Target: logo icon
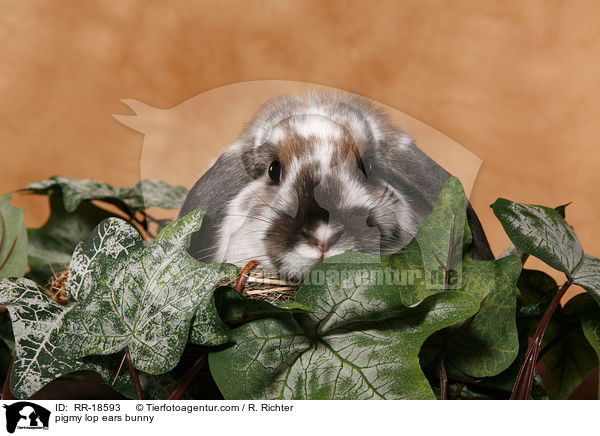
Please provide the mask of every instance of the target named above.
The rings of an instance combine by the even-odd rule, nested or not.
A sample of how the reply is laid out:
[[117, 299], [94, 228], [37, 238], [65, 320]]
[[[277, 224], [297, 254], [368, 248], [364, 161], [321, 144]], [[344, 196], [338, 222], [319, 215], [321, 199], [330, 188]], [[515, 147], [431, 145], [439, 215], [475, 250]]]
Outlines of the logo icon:
[[2, 405], [6, 410], [6, 426], [8, 433], [14, 433], [16, 428], [23, 429], [48, 429], [50, 415], [50, 411], [34, 403], [24, 401], [20, 402], [17, 402], [10, 405]]

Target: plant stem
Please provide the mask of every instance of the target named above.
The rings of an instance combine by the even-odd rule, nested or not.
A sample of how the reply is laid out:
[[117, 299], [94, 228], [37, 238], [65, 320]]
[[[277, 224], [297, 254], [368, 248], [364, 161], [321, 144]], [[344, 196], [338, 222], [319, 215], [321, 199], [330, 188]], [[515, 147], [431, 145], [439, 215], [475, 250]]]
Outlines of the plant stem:
[[440, 400], [447, 400], [447, 383], [448, 379], [445, 367], [445, 348], [441, 355], [438, 369], [440, 385]]
[[6, 378], [3, 386], [2, 395], [2, 400], [15, 400], [16, 398], [12, 393], [10, 389], [10, 376], [13, 368], [14, 360], [14, 355], [12, 359], [11, 359]]
[[125, 360], [135, 388], [136, 394], [138, 400], [143, 400], [143, 394], [141, 384], [137, 373], [132, 363], [128, 347], [125, 350]]
[[175, 389], [169, 396], [166, 400], [179, 400], [181, 399], [192, 382], [198, 374], [204, 367], [206, 363], [206, 358], [207, 354], [205, 352], [186, 372], [178, 385]]
[[242, 268], [236, 282], [235, 287], [236, 291], [241, 294], [245, 285], [249, 273], [260, 264], [257, 260], [252, 260]]
[[112, 384], [113, 385], [115, 384], [120, 373], [123, 365], [124, 364], [127, 357], [127, 354], [125, 353], [113, 381]]
[[554, 312], [560, 303], [560, 301], [571, 284], [571, 280], [567, 280], [553, 298], [543, 315], [541, 320], [537, 327], [533, 338], [527, 349], [524, 361], [521, 367], [514, 387], [511, 396], [511, 400], [524, 400], [529, 399], [532, 386], [535, 369], [538, 360], [538, 356], [545, 331]]
[[451, 375], [447, 378], [451, 381], [463, 384], [467, 386], [479, 387], [480, 388], [485, 389], [507, 396], [511, 393], [506, 390], [500, 388], [496, 386], [491, 385], [476, 379], [474, 380], [458, 376]]
[[[447, 383], [448, 379], [445, 367], [445, 360], [448, 342], [448, 331], [444, 328], [443, 335], [443, 342], [438, 369], [440, 385], [440, 400], [447, 400]], [[456, 217], [452, 216], [448, 249], [446, 262], [445, 266], [435, 255], [437, 262], [440, 263], [445, 272], [444, 281], [444, 289], [446, 292], [449, 288], [449, 283], [452, 264], [452, 260], [455, 242], [454, 240], [455, 218]]]
[[453, 400], [458, 399], [461, 394], [463, 387], [464, 389], [465, 384], [463, 383], [458, 383], [455, 390], [452, 394], [450, 399]]

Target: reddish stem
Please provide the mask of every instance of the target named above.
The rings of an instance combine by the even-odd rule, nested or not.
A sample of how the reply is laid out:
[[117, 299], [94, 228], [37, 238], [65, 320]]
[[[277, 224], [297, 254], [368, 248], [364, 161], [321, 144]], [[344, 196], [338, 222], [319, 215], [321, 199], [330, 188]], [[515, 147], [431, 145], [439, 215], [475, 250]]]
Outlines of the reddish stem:
[[192, 382], [198, 374], [204, 367], [206, 363], [206, 354], [204, 354], [190, 367], [184, 375], [180, 382], [173, 392], [169, 396], [166, 400], [179, 400], [181, 399]]
[[129, 350], [127, 347], [125, 350], [125, 360], [135, 388], [136, 394], [138, 400], [143, 400], [143, 394], [141, 384], [137, 373], [132, 363], [130, 356]]
[[511, 400], [525, 400], [529, 399], [532, 387], [535, 370], [542, 340], [550, 320], [554, 312], [559, 305], [562, 298], [571, 284], [568, 279], [553, 298], [550, 304], [544, 313], [534, 335], [533, 339], [529, 345], [525, 355], [524, 361], [521, 367], [514, 387], [511, 396]]
[[113, 380], [112, 384], [113, 386], [116, 382], [127, 357], [127, 354], [125, 353], [119, 367], [115, 376]]
[[450, 399], [452, 400], [456, 400], [461, 394], [463, 387], [464, 389], [465, 384], [463, 383], [458, 383], [455, 390], [452, 394]]
[[3, 386], [2, 395], [2, 400], [13, 400], [17, 399], [12, 393], [10, 389], [10, 376], [13, 368], [14, 360], [14, 355], [13, 358], [12, 358], [8, 369], [6, 378]]
[[440, 400], [447, 400], [447, 383], [448, 379], [445, 367], [445, 352], [442, 352], [442, 355], [440, 359], [438, 371], [439, 372], [440, 390]]
[[248, 274], [255, 268], [260, 264], [257, 260], [252, 260], [243, 267], [237, 279], [235, 286], [236, 291], [241, 294], [242, 292], [248, 277]]

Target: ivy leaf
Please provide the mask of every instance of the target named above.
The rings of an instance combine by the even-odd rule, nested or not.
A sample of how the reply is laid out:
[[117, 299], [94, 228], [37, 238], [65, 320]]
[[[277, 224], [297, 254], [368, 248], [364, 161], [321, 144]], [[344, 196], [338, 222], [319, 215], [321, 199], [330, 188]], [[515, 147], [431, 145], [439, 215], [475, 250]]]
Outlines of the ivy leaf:
[[[518, 317], [527, 320], [534, 318], [540, 318], [543, 314], [558, 290], [556, 282], [551, 276], [541, 271], [535, 270], [523, 269], [517, 283], [520, 293], [520, 307]], [[533, 334], [534, 328], [531, 333]]]
[[25, 273], [27, 266], [27, 236], [25, 227], [23, 210], [16, 208], [10, 204], [11, 194], [6, 194], [0, 198], [0, 279], [7, 277], [22, 277]]
[[[159, 400], [166, 400], [179, 384], [179, 380], [174, 376], [173, 372], [166, 373], [161, 375], [151, 375], [141, 372], [138, 374], [143, 390], [143, 395], [144, 399]], [[133, 399], [137, 399], [136, 394], [134, 389], [127, 397]], [[188, 398], [186, 394], [182, 399], [194, 399], [192, 398]]]
[[[581, 324], [584, 335], [590, 345], [594, 350], [599, 361], [600, 361], [600, 308], [596, 305], [591, 305], [582, 318]], [[600, 387], [599, 385], [598, 399], [600, 399]]]
[[186, 188], [179, 186], [171, 186], [164, 182], [157, 180], [143, 180], [134, 186], [126, 188], [117, 187], [87, 179], [80, 180], [61, 177], [52, 177], [47, 180], [29, 184], [25, 189], [40, 194], [47, 194], [54, 189], [60, 189], [67, 212], [74, 212], [82, 201], [101, 200], [110, 202], [121, 206], [125, 204], [124, 210], [128, 212], [132, 210], [142, 210], [152, 207], [160, 207], [166, 209], [179, 209], [183, 203], [187, 192]]
[[560, 205], [554, 208], [560, 215], [563, 219], [566, 218], [566, 207], [567, 207], [572, 203], [570, 202], [563, 205]]
[[478, 310], [478, 302], [465, 293], [450, 291], [430, 296], [413, 309], [402, 305], [400, 296], [393, 286], [383, 286], [377, 283], [377, 274], [364, 277], [355, 269], [361, 264], [373, 267], [371, 256], [354, 253], [347, 253], [326, 260], [317, 266], [314, 271], [321, 271], [327, 279], [323, 285], [316, 285], [306, 281], [298, 292], [296, 301], [313, 309], [312, 313], [291, 315], [275, 318], [265, 318], [249, 322], [232, 331], [234, 345], [210, 353], [209, 361], [212, 374], [225, 399], [300, 399], [435, 398], [419, 364], [418, 352], [426, 338], [438, 330], [460, 322]]
[[0, 343], [3, 343], [10, 351], [11, 356], [14, 351], [14, 336], [12, 332], [12, 328], [9, 313], [5, 310], [0, 310]]
[[513, 202], [505, 199], [499, 199], [491, 206], [514, 245], [518, 248], [538, 258], [557, 270], [566, 274], [569, 280], [581, 286], [589, 292], [600, 305], [600, 260], [590, 255], [584, 255], [582, 247], [573, 229], [564, 219], [564, 214], [566, 205], [553, 209], [541, 206], [530, 205]]
[[542, 357], [546, 371], [546, 388], [550, 399], [567, 399], [576, 388], [582, 383], [592, 370], [598, 366], [598, 358], [594, 349], [587, 340], [581, 325], [581, 317], [590, 307], [597, 306], [590, 296], [586, 294], [579, 294], [567, 302], [563, 308], [555, 312], [545, 334], [540, 353]]
[[494, 261], [477, 261], [464, 257], [463, 291], [482, 301], [481, 308], [473, 318], [460, 327], [451, 328], [449, 335], [455, 337], [449, 347], [447, 359], [460, 371], [472, 377], [488, 377], [496, 375], [507, 369], [515, 359], [519, 350], [519, 341], [515, 319], [518, 290], [515, 285], [521, 270], [521, 261], [515, 256], [510, 256]]
[[0, 310], [0, 375], [6, 376], [13, 354], [14, 356], [15, 343], [8, 311], [4, 310]]
[[193, 323], [190, 340], [193, 344], [214, 346], [223, 344], [231, 340], [232, 329], [228, 325], [238, 325], [250, 320], [262, 317], [279, 316], [292, 313], [310, 312], [311, 309], [295, 301], [284, 303], [279, 307], [266, 301], [246, 298], [241, 295], [234, 289], [226, 285], [215, 290], [214, 299], [208, 302], [209, 306], [199, 308]]
[[230, 287], [220, 287], [215, 293], [215, 302], [221, 319], [227, 324], [239, 324], [251, 319], [261, 317], [274, 316], [292, 313], [305, 313], [312, 312], [312, 309], [296, 301], [289, 301], [280, 305], [276, 305], [263, 300], [245, 298], [238, 292], [234, 289]]
[[[441, 275], [443, 270], [442, 265], [449, 266], [456, 272], [460, 272], [460, 263], [463, 256], [463, 248], [470, 244], [472, 238], [469, 227], [466, 223], [466, 217], [467, 199], [460, 181], [455, 177], [450, 177], [441, 191], [433, 209], [421, 224], [415, 239], [420, 247], [426, 274], [437, 272]], [[460, 287], [460, 276], [456, 276], [449, 285], [448, 289], [456, 289]], [[430, 288], [444, 289], [444, 280], [429, 283]], [[447, 259], [450, 253], [451, 258]]]
[[[72, 372], [89, 369], [98, 372], [108, 384], [112, 384], [120, 361], [116, 356], [94, 356], [80, 360], [71, 358], [68, 352], [56, 346], [55, 334], [69, 309], [56, 303], [35, 283], [27, 279], [5, 279], [0, 284], [0, 303], [8, 308], [12, 321], [12, 326], [14, 331], [16, 356], [11, 375], [11, 391], [17, 398], [28, 398], [52, 380]], [[121, 393], [128, 393], [133, 388], [127, 374], [121, 373], [117, 379], [115, 386]]]
[[563, 218], [560, 211], [542, 206], [523, 204], [500, 198], [492, 205], [493, 210], [513, 244], [518, 248], [538, 258], [555, 269], [571, 276], [583, 257], [583, 249], [573, 229]]
[[199, 229], [204, 212], [197, 210], [167, 226], [152, 243], [145, 245], [133, 228], [123, 221], [113, 218], [102, 223], [95, 232], [80, 244], [74, 254], [67, 286], [68, 292], [77, 302], [64, 319], [61, 329], [61, 346], [77, 357], [93, 354], [113, 354], [128, 347], [135, 367], [150, 374], [162, 374], [172, 369], [177, 363], [187, 341], [192, 318], [199, 307], [211, 300], [214, 287], [224, 279], [235, 275], [238, 269], [230, 265], [201, 264], [187, 253], [191, 234]]
[[[393, 281], [400, 290], [400, 296], [403, 304], [407, 306], [415, 306], [428, 297], [446, 288], [445, 277], [445, 268], [450, 265], [451, 271], [447, 285], [447, 289], [460, 289], [462, 281], [462, 269], [461, 263], [465, 247], [470, 244], [472, 237], [466, 219], [466, 208], [467, 200], [462, 186], [457, 178], [451, 177], [440, 192], [435, 207], [422, 223], [416, 236], [411, 242], [398, 253], [381, 257], [373, 260], [374, 264], [381, 263], [384, 274], [394, 274]], [[447, 260], [450, 253], [451, 259]]]
[[11, 390], [16, 397], [27, 398], [37, 391], [47, 383], [61, 375], [78, 369], [73, 361], [61, 350], [48, 341], [53, 332], [59, 325], [66, 312], [65, 308], [54, 301], [33, 282], [27, 279], [5, 279], [0, 284], [0, 304], [5, 306], [9, 310], [15, 339], [16, 357], [11, 378]]
[[600, 305], [600, 260], [590, 255], [586, 254], [578, 266], [573, 273], [572, 279], [574, 283], [579, 285], [591, 294], [598, 304]]
[[72, 302], [66, 306], [59, 305], [32, 281], [24, 279], [20, 281], [3, 280], [0, 289], [0, 304], [6, 305], [11, 313], [17, 345], [17, 355], [11, 380], [15, 395], [27, 397], [58, 376], [82, 369], [97, 369], [89, 356], [97, 354], [108, 355], [122, 352], [128, 346], [135, 367], [151, 374], [165, 373], [175, 366], [187, 340], [192, 317], [202, 302], [212, 297], [212, 289], [225, 277], [229, 277], [238, 270], [230, 266], [200, 264], [186, 252], [191, 234], [199, 228], [204, 211], [195, 211], [165, 228], [152, 243], [145, 245], [136, 230], [124, 221], [114, 218], [104, 221], [75, 250], [70, 266], [67, 290]]
[[[422, 253], [420, 246], [415, 239], [399, 252], [395, 254], [381, 257], [380, 260], [382, 268], [371, 269], [367, 268], [355, 272], [359, 274], [364, 274], [367, 276], [381, 272], [383, 274], [382, 281], [387, 279], [387, 283], [393, 286], [397, 289], [399, 299], [402, 304], [409, 307], [414, 307], [428, 297], [441, 291], [436, 287], [430, 286], [431, 282], [435, 281], [437, 285], [444, 283], [444, 274], [440, 269], [432, 271], [425, 277]], [[311, 274], [317, 274], [320, 270], [315, 270]], [[374, 259], [371, 261], [375, 262], [378, 260]], [[437, 280], [433, 279], [435, 276]]]
[[51, 214], [46, 223], [40, 229], [27, 229], [29, 244], [28, 250], [30, 271], [26, 276], [40, 283], [46, 283], [52, 275], [53, 271], [61, 271], [71, 260], [72, 254], [78, 243], [82, 240], [102, 221], [114, 215], [88, 202], [81, 203], [74, 212], [70, 213], [65, 210], [61, 196], [55, 192], [50, 192], [49, 197]]

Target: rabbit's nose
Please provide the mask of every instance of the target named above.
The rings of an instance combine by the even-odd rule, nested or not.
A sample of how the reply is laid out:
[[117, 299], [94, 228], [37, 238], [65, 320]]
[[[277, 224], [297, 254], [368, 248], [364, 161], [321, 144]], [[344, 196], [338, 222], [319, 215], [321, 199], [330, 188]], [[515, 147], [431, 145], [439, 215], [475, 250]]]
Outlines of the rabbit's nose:
[[333, 246], [339, 241], [342, 235], [342, 229], [337, 229], [339, 230], [326, 232], [323, 231], [319, 232], [317, 231], [312, 240], [313, 245], [319, 249], [322, 254], [324, 254]]
[[326, 254], [325, 253], [328, 249], [329, 248], [328, 243], [320, 240], [315, 240], [314, 245], [320, 250], [322, 254]]

